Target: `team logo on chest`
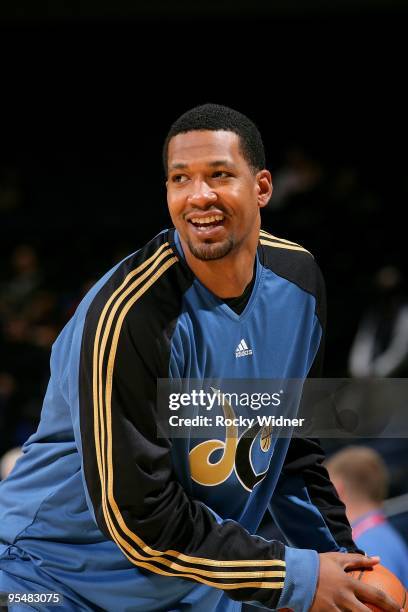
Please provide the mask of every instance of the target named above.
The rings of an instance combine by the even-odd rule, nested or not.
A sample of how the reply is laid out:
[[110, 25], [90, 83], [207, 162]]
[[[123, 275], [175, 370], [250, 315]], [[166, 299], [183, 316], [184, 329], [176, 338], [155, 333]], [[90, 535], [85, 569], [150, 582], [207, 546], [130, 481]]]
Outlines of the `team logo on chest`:
[[[225, 433], [225, 441], [216, 439], [207, 440], [192, 448], [189, 454], [191, 477], [195, 482], [204, 486], [213, 486], [220, 485], [228, 479], [233, 471], [244, 489], [250, 491], [266, 477], [272, 457], [272, 452], [268, 453], [271, 449], [272, 427], [255, 424], [240, 435], [238, 433], [238, 429], [235, 425], [227, 426]], [[226, 418], [234, 419], [235, 414], [231, 405], [224, 398], [223, 411]], [[254, 467], [254, 458], [259, 452], [266, 458], [260, 462], [264, 468], [258, 471]], [[221, 452], [219, 459], [214, 461], [212, 459], [216, 451]]]

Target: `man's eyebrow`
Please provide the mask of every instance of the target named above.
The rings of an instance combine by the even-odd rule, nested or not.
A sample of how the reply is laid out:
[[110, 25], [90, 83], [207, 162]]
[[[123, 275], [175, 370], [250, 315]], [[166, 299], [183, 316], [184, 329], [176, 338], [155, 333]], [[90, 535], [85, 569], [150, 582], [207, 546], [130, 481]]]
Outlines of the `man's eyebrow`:
[[170, 171], [173, 170], [184, 169], [188, 167], [189, 166], [185, 163], [179, 162], [180, 163], [175, 163], [170, 165], [169, 169]]
[[233, 168], [234, 164], [227, 160], [216, 160], [214, 161], [209, 163], [209, 166], [212, 167], [217, 167], [221, 166]]
[[[224, 167], [228, 167], [232, 168], [233, 164], [227, 160], [221, 160], [215, 160], [208, 163], [208, 166], [212, 168], [223, 166]], [[182, 170], [188, 168], [188, 164], [184, 162], [177, 162], [173, 164], [172, 163], [169, 169], [170, 171], [175, 170]]]

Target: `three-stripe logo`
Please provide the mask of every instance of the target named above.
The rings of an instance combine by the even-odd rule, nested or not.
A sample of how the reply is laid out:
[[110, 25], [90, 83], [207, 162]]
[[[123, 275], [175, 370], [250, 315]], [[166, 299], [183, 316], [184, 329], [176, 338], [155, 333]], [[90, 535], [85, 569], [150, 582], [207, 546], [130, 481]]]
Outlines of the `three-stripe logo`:
[[253, 355], [253, 350], [249, 348], [245, 340], [243, 339], [242, 338], [240, 342], [236, 348], [235, 354], [236, 358]]

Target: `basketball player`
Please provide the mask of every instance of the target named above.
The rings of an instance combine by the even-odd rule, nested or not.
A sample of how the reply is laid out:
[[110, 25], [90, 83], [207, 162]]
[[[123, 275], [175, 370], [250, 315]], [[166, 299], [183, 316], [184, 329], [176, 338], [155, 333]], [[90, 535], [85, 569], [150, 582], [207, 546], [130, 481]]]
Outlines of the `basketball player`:
[[[166, 230], [112, 269], [91, 289], [54, 345], [51, 358], [51, 375], [38, 430], [26, 443], [23, 456], [10, 476], [0, 487], [0, 592], [62, 595], [64, 610], [238, 612], [245, 601], [266, 609], [291, 608], [297, 612], [337, 610], [367, 611], [364, 600], [391, 612], [399, 609], [384, 593], [346, 577], [344, 568], [369, 567], [379, 561], [357, 553], [343, 509], [321, 463], [324, 457], [316, 441], [275, 437], [260, 449], [261, 431], [250, 431], [254, 443], [247, 444], [248, 436], [215, 440], [219, 455], [213, 459], [214, 440], [196, 444], [193, 430], [188, 440], [157, 437], [156, 383], [158, 378], [302, 378], [319, 373], [325, 312], [322, 278], [311, 254], [298, 245], [260, 230], [260, 212], [272, 195], [271, 174], [266, 170], [262, 140], [255, 125], [239, 112], [216, 105], [206, 105], [187, 112], [174, 123], [164, 145], [169, 210], [175, 229]], [[269, 508], [291, 546], [255, 536], [258, 525]]]

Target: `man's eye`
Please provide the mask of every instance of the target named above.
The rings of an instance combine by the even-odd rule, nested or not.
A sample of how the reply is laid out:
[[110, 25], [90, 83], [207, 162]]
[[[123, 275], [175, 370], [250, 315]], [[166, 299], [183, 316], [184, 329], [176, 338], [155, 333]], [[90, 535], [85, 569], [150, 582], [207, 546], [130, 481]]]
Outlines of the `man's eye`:
[[232, 175], [229, 173], [225, 171], [217, 171], [212, 174], [213, 178], [226, 178]]
[[187, 178], [186, 175], [178, 174], [177, 175], [173, 175], [172, 180], [172, 182], [177, 183], [181, 183], [188, 179]]

